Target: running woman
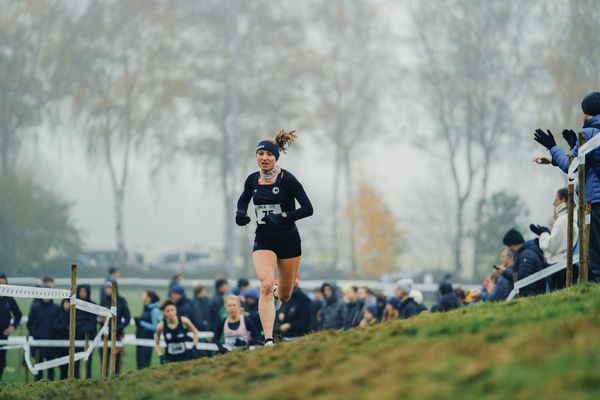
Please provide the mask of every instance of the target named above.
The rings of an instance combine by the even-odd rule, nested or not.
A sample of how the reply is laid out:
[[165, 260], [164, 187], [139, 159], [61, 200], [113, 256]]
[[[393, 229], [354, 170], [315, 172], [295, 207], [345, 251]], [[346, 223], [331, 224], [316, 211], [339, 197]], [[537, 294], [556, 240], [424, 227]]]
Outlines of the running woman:
[[[164, 316], [164, 320], [158, 323], [156, 330], [156, 338], [155, 351], [161, 360], [161, 364], [165, 363], [183, 361], [193, 358], [193, 351], [186, 348], [187, 336], [188, 331], [193, 332], [193, 338], [194, 348], [198, 344], [199, 336], [199, 332], [187, 317], [177, 315], [177, 309], [172, 300], [166, 300], [162, 306]], [[161, 334], [163, 334], [166, 344], [166, 350], [164, 356], [161, 356], [161, 351], [160, 344]]]
[[233, 295], [227, 297], [225, 303], [228, 316], [219, 323], [214, 333], [213, 342], [217, 344], [220, 352], [231, 351], [235, 349], [247, 348], [248, 346], [253, 345], [259, 340], [260, 333], [250, 317], [245, 316], [241, 304], [240, 297]]
[[[259, 314], [265, 339], [265, 346], [273, 345], [273, 329], [275, 318], [274, 296], [283, 302], [287, 302], [291, 296], [301, 259], [301, 241], [295, 221], [313, 214], [312, 205], [299, 181], [288, 171], [280, 168], [277, 162], [281, 151], [285, 152], [296, 137], [294, 131], [288, 132], [281, 130], [274, 139], [261, 140], [256, 147], [256, 160], [260, 170], [247, 177], [244, 186], [244, 190], [237, 203], [236, 224], [240, 226], [247, 225], [251, 220], [247, 213], [248, 206], [251, 198], [254, 204], [257, 224], [253, 250], [253, 261], [256, 273], [260, 283]], [[275, 289], [275, 269], [278, 269], [278, 284]], [[296, 210], [295, 200], [301, 206]]]

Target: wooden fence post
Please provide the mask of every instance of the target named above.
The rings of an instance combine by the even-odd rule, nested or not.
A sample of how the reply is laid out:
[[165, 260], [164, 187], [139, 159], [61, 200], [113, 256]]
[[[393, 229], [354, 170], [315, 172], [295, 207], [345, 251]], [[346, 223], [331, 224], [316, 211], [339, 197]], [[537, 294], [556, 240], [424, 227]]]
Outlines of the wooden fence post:
[[[112, 377], [116, 375], [116, 358], [117, 354], [116, 349], [116, 333], [117, 319], [115, 315], [111, 319], [111, 353], [110, 357], [111, 359], [110, 376]], [[111, 302], [112, 308], [116, 308], [117, 294], [116, 290], [117, 290], [115, 282], [112, 282], [112, 289]]]
[[[70, 301], [70, 313], [69, 336], [69, 354], [68, 375], [68, 379], [74, 379], [74, 367], [75, 345], [75, 339], [76, 305], [75, 301]], [[76, 296], [76, 289], [77, 267], [76, 265], [71, 265], [71, 297]]]
[[[585, 164], [578, 164], [578, 207], [579, 243], [579, 252], [580, 258], [579, 263], [580, 267], [579, 272], [579, 282], [587, 282], [587, 260], [585, 256], [584, 246], [585, 220]], [[581, 148], [585, 142], [585, 136], [583, 132], [579, 132], [579, 147]], [[584, 271], [586, 272], [584, 281]]]

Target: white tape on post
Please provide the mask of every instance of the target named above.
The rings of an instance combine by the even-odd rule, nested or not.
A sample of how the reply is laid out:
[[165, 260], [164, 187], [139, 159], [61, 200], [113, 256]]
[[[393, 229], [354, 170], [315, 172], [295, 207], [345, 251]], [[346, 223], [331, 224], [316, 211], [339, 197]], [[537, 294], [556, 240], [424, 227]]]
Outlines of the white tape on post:
[[104, 307], [100, 306], [96, 304], [87, 302], [80, 299], [75, 299], [76, 308], [90, 313], [102, 316], [109, 318], [113, 315], [110, 310]]

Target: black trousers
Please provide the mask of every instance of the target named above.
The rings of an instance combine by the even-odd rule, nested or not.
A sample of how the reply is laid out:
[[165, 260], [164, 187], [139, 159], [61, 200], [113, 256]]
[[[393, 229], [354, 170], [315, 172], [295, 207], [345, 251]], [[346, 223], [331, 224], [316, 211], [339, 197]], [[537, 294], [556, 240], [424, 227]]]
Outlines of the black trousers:
[[589, 240], [588, 275], [589, 281], [600, 283], [600, 203], [593, 203], [591, 215]]
[[[2, 379], [2, 375], [4, 370], [6, 366], [6, 350], [0, 350], [0, 382]], [[8, 338], [2, 334], [2, 331], [0, 331], [0, 340], [5, 340]]]
[[[51, 360], [56, 358], [55, 353], [52, 348], [38, 348], [34, 350], [35, 357], [36, 361], [36, 364], [42, 362]], [[53, 382], [55, 377], [54, 368], [46, 369], [47, 373], [47, 379]], [[43, 379], [43, 370], [34, 376], [34, 380], [37, 381]]]
[[[83, 376], [83, 369], [84, 367], [83, 360], [79, 361], [76, 361], [74, 367], [74, 372], [75, 378], [79, 378]], [[92, 377], [92, 368], [93, 352], [91, 352], [87, 364], [86, 379], [91, 379]], [[85, 350], [82, 348], [80, 348], [75, 351], [78, 352]], [[81, 367], [81, 372], [80, 369], [80, 364], [82, 364]]]
[[[116, 359], [116, 363], [115, 371], [117, 375], [120, 374], [121, 368], [122, 349], [118, 349], [120, 350], [117, 350]], [[109, 346], [107, 353], [107, 376], [110, 376], [110, 372], [111, 368], [110, 364], [111, 356], [111, 349]], [[102, 358], [103, 348], [104, 347], [100, 347], [99, 350], [100, 358]], [[100, 362], [100, 365], [102, 365], [102, 362]]]
[[137, 369], [141, 369], [149, 367], [151, 363], [152, 353], [155, 350], [151, 347], [141, 346], [136, 346], [136, 357]]

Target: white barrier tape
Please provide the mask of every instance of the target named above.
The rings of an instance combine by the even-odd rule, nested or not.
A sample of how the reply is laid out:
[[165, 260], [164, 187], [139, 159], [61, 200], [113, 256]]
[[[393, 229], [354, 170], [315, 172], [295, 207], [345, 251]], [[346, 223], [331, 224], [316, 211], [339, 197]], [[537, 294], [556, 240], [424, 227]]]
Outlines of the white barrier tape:
[[24, 353], [24, 357], [26, 364], [28, 368], [33, 374], [37, 374], [37, 372], [36, 368], [32, 365], [31, 361], [30, 348], [26, 343], [24, 347], [23, 345]]
[[578, 156], [581, 157], [585, 158], [586, 155], [600, 146], [600, 135], [596, 135], [579, 148], [578, 152]]
[[115, 316], [117, 315], [117, 307], [115, 306], [111, 306], [110, 309], [110, 313]]
[[77, 298], [75, 294], [73, 295], [71, 295], [69, 299], [71, 304], [76, 304], [77, 300]]
[[76, 308], [90, 313], [102, 316], [109, 318], [113, 315], [110, 310], [104, 307], [88, 302], [79, 299], [75, 299]]
[[[566, 268], [566, 262], [558, 264], [558, 263], [548, 267], [516, 282], [512, 290], [506, 300], [512, 300], [516, 294], [518, 294], [520, 289], [538, 281], [547, 277]], [[577, 255], [573, 257], [573, 264], [579, 263], [579, 256]]]
[[108, 335], [108, 324], [110, 320], [110, 317], [105, 320], [105, 321], [103, 326], [96, 336], [89, 345], [85, 352], [85, 357], [83, 358], [87, 361], [92, 353], [94, 348], [97, 347], [101, 340], [103, 335]]
[[586, 214], [585, 219], [585, 223], [586, 225], [590, 225], [591, 221], [591, 214]]
[[[69, 362], [69, 355], [50, 360], [40, 363], [34, 365], [33, 368], [38, 372], [70, 363]], [[74, 361], [76, 362], [82, 360], [86, 354], [83, 352], [79, 352], [74, 354]]]
[[10, 285], [0, 285], [0, 296], [10, 297], [29, 298], [54, 299], [70, 298], [70, 291], [62, 289], [44, 288]]

